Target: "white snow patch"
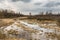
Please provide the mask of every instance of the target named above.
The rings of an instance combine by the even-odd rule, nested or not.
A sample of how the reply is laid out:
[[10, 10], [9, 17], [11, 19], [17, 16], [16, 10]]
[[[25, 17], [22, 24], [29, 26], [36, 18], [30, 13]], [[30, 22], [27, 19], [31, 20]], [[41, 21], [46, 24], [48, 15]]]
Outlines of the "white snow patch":
[[20, 21], [20, 23], [21, 23], [27, 27], [28, 27], [38, 30], [43, 30], [45, 32], [54, 32], [54, 30], [52, 29], [41, 28], [39, 25], [34, 25], [26, 23], [28, 22]]
[[9, 26], [8, 26], [5, 28], [4, 29], [5, 33], [6, 32], [12, 29], [13, 30], [15, 30], [19, 32], [23, 32], [25, 30], [21, 29], [21, 27], [16, 26], [18, 25], [13, 24]]

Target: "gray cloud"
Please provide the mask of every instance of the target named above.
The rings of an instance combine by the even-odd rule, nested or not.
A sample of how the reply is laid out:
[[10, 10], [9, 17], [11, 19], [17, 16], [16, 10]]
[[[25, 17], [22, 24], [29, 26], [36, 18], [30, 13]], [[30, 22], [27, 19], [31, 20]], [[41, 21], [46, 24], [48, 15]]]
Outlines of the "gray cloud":
[[22, 0], [20, 1], [25, 2], [28, 3], [26, 2], [31, 2], [31, 0]]
[[[56, 11], [60, 11], [59, 4], [60, 6], [60, 2], [56, 1], [46, 1], [46, 2], [43, 0], [44, 1], [40, 0], [42, 1], [40, 2], [37, 0], [31, 1], [33, 0], [0, 0], [0, 8], [7, 9], [11, 9], [15, 11], [16, 13], [17, 11], [20, 12], [18, 11], [25, 12], [33, 12], [31, 13], [35, 12], [36, 13], [44, 11], [51, 11], [49, 10]], [[2, 1], [4, 2], [1, 2]], [[56, 6], [57, 6], [57, 7], [56, 8]]]
[[22, 1], [22, 2], [26, 3], [32, 1], [30, 0], [12, 0], [12, 2]]
[[34, 3], [34, 5], [41, 5], [43, 3]]
[[46, 7], [52, 7], [59, 6], [60, 4], [60, 2], [55, 2], [51, 1], [53, 2], [49, 2], [45, 5], [43, 6]]
[[0, 0], [1, 3], [3, 0]]
[[19, 1], [21, 0], [12, 0], [10, 1], [15, 2]]

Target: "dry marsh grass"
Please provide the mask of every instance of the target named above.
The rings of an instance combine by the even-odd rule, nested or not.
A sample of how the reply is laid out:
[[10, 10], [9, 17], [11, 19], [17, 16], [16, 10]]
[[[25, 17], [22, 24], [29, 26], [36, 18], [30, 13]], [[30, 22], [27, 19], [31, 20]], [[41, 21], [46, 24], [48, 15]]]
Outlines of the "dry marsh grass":
[[11, 19], [0, 19], [0, 27], [5, 26], [11, 25], [11, 24], [15, 22], [15, 20]]

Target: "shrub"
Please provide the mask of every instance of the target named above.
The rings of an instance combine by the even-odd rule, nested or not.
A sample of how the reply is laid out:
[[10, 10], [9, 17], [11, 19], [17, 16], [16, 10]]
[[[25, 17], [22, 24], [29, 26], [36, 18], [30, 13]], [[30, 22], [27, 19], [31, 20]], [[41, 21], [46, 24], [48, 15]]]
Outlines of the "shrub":
[[60, 19], [57, 19], [57, 25], [60, 26]]
[[4, 34], [0, 31], [0, 39], [2, 39], [6, 38], [6, 35]]

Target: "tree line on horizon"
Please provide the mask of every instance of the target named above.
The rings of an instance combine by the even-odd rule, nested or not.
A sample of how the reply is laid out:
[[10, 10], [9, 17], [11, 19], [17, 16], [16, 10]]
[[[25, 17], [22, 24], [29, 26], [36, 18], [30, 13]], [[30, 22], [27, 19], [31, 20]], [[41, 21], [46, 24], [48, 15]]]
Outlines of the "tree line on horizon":
[[16, 13], [13, 11], [3, 10], [1, 11], [0, 12], [0, 18], [11, 18], [18, 17], [25, 16], [19, 12], [20, 13]]

